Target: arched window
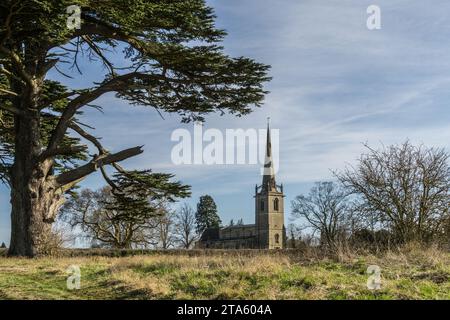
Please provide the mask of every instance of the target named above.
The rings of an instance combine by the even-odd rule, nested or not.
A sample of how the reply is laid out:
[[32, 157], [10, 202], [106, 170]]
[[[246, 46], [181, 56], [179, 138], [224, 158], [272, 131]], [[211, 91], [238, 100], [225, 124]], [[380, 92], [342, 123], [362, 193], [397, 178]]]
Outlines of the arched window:
[[261, 200], [260, 205], [260, 210], [263, 211], [264, 209], [264, 202], [265, 201]]
[[279, 200], [280, 199], [276, 198], [274, 200], [274, 210], [277, 211], [279, 210]]
[[279, 244], [279, 234], [275, 234], [275, 243], [278, 244]]

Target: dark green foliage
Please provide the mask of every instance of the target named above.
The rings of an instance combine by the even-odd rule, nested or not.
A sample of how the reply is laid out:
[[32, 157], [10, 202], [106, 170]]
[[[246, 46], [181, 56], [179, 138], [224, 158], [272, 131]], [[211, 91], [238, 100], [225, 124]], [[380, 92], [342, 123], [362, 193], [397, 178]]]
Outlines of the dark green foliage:
[[215, 203], [212, 197], [208, 195], [205, 195], [200, 197], [199, 203], [197, 205], [196, 217], [197, 229], [197, 233], [200, 234], [207, 228], [216, 228], [220, 227], [221, 223], [220, 218], [217, 213], [217, 208]]
[[[226, 111], [240, 116], [251, 112], [251, 105], [260, 106], [265, 93], [261, 85], [270, 78], [266, 74], [269, 67], [247, 58], [231, 58], [224, 54], [220, 45], [226, 32], [215, 27], [215, 16], [212, 8], [207, 6], [204, 0], [190, 0], [92, 1], [84, 0], [38, 1], [26, 0], [18, 2], [6, 0], [0, 4], [0, 21], [1, 59], [0, 88], [5, 90], [0, 97], [0, 103], [5, 107], [0, 109], [0, 178], [5, 182], [14, 159], [15, 137], [13, 112], [7, 112], [12, 107], [21, 108], [21, 103], [27, 84], [22, 73], [17, 70], [22, 62], [24, 71], [31, 76], [43, 77], [52, 67], [59, 71], [67, 63], [72, 65], [71, 71], [80, 70], [77, 59], [82, 52], [90, 57], [92, 63], [101, 62], [105, 67], [104, 80], [95, 87], [82, 90], [70, 90], [56, 81], [43, 80], [38, 99], [41, 128], [39, 145], [49, 148], [68, 149], [76, 147], [73, 152], [55, 155], [53, 173], [73, 169], [78, 161], [87, 159], [86, 147], [79, 144], [79, 139], [66, 134], [70, 123], [65, 124], [62, 137], [55, 137], [57, 124], [69, 104], [78, 98], [84, 102], [69, 113], [72, 122], [76, 122], [75, 115], [81, 114], [80, 108], [88, 104], [102, 94], [111, 91], [133, 104], [145, 105], [166, 112], [180, 113], [183, 121], [203, 120], [203, 115], [217, 111], [222, 113]], [[81, 29], [71, 29], [67, 27], [68, 16], [67, 7], [77, 4], [81, 9]], [[114, 48], [122, 50], [124, 62], [129, 63], [126, 68], [118, 68], [107, 58], [109, 50]], [[16, 61], [9, 53], [16, 54], [20, 61]], [[51, 141], [58, 143], [51, 147]]]
[[158, 204], [162, 202], [173, 202], [178, 198], [184, 198], [190, 196], [189, 187], [181, 184], [180, 182], [173, 182], [169, 181], [175, 176], [171, 174], [153, 173], [150, 170], [135, 170], [131, 171], [121, 171], [115, 174], [112, 182], [112, 186], [113, 202], [107, 203], [107, 208], [118, 212], [114, 217], [115, 220], [127, 221], [131, 220], [137, 222], [140, 220], [144, 223], [151, 217], [157, 215], [160, 208]]

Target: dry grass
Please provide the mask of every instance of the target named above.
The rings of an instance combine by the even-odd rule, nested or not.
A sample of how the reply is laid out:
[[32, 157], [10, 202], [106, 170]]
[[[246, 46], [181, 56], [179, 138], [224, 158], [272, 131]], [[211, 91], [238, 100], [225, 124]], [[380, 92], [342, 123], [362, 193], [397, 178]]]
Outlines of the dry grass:
[[[378, 256], [366, 254], [362, 255], [341, 252], [338, 257], [332, 259], [321, 256], [316, 252], [284, 252], [272, 253], [256, 252], [222, 251], [192, 254], [192, 252], [162, 253], [121, 257], [103, 257], [99, 256], [26, 259], [8, 258], [0, 257], [0, 299], [7, 299], [450, 299], [450, 255], [435, 248], [422, 249], [415, 246], [387, 252]], [[382, 289], [374, 291], [367, 289], [367, 267], [374, 264], [382, 268]], [[67, 268], [71, 265], [78, 265], [81, 269], [81, 287], [78, 291], [66, 289]]]

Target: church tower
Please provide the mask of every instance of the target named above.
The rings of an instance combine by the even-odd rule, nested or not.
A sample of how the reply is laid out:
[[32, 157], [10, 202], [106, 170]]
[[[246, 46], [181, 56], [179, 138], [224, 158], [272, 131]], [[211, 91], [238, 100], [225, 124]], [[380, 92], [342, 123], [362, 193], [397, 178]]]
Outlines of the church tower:
[[267, 128], [267, 133], [266, 150], [262, 183], [259, 187], [258, 184], [255, 189], [255, 227], [256, 231], [257, 247], [263, 249], [280, 249], [285, 247], [284, 207], [284, 202], [283, 185], [276, 185], [271, 148], [271, 140], [269, 122]]

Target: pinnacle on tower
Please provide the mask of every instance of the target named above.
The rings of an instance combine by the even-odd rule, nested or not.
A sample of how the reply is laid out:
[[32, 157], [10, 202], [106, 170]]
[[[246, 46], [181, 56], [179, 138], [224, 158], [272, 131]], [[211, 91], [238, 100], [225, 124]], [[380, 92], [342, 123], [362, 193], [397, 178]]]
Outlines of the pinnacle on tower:
[[267, 118], [267, 131], [266, 150], [264, 166], [263, 178], [262, 183], [262, 190], [267, 191], [276, 191], [276, 187], [275, 176], [273, 167], [273, 163], [271, 147], [270, 123], [270, 118]]

